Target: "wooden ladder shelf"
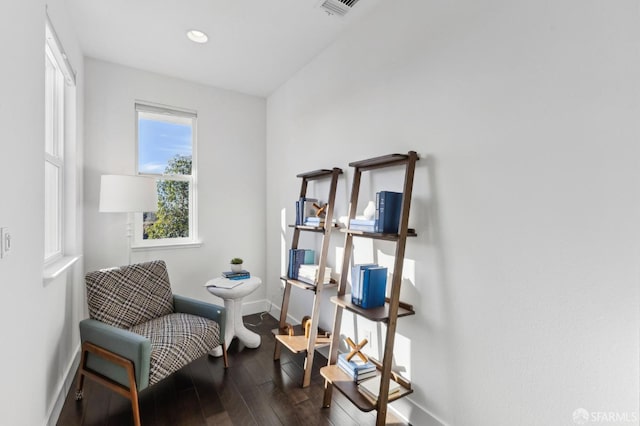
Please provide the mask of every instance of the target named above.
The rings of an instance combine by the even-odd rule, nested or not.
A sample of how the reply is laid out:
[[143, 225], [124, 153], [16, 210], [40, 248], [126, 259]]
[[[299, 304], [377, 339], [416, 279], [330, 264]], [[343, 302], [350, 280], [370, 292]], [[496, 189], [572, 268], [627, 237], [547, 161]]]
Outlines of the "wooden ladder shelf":
[[[318, 278], [315, 285], [283, 276], [281, 278], [285, 285], [278, 329], [272, 330], [276, 338], [274, 353], [274, 360], [279, 360], [282, 346], [295, 353], [306, 352], [302, 387], [307, 387], [310, 383], [315, 349], [328, 345], [332, 342], [328, 337], [318, 336], [319, 311], [322, 291], [325, 287], [336, 286], [335, 280], [329, 284], [318, 284], [324, 282], [324, 277], [331, 232], [336, 227], [333, 223], [333, 217], [338, 178], [343, 173], [341, 168], [334, 168], [330, 170], [324, 169], [300, 174], [296, 176], [302, 179], [300, 197], [306, 197], [308, 183], [313, 180], [330, 179], [330, 184], [324, 226], [291, 225], [294, 229], [290, 249], [297, 249], [301, 232], [313, 232], [322, 234], [322, 240], [320, 252], [318, 259]], [[293, 287], [314, 292], [313, 306], [309, 321], [311, 322], [308, 333], [308, 337], [303, 334], [290, 336], [285, 330], [291, 291]]]
[[[416, 236], [415, 230], [407, 228], [410, 209], [415, 166], [419, 158], [416, 152], [411, 151], [406, 154], [393, 154], [350, 163], [349, 167], [355, 167], [350, 201], [349, 220], [355, 218], [362, 172], [394, 166], [405, 166], [403, 193], [398, 234], [388, 234], [357, 231], [346, 229], [341, 274], [336, 296], [330, 299], [335, 305], [335, 311], [328, 365], [320, 369], [325, 381], [325, 390], [323, 404], [326, 408], [331, 405], [333, 387], [337, 389], [362, 411], [377, 410], [376, 425], [385, 425], [388, 403], [412, 393], [411, 383], [391, 370], [397, 318], [415, 314], [412, 306], [400, 301], [400, 295], [406, 238]], [[373, 360], [378, 368], [378, 374], [381, 378], [379, 393], [380, 397], [375, 401], [361, 393], [353, 379], [336, 365], [343, 312], [345, 309], [373, 321], [386, 323], [387, 328], [384, 346], [384, 355], [381, 362]], [[389, 297], [382, 308], [364, 309], [351, 303], [351, 295], [346, 293], [347, 281], [347, 273], [349, 269], [354, 237], [376, 239], [395, 242], [395, 257]], [[390, 382], [392, 378], [401, 385], [400, 391], [388, 396]]]

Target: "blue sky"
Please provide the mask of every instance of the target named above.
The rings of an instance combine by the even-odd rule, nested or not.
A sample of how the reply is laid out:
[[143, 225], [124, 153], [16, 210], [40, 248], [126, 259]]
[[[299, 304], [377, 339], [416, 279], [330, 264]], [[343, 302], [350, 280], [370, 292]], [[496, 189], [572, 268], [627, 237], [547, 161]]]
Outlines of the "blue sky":
[[177, 154], [188, 156], [192, 156], [192, 128], [190, 125], [140, 118], [139, 117], [138, 126], [139, 149], [138, 154], [138, 171], [141, 173], [162, 174], [166, 167], [168, 160]]

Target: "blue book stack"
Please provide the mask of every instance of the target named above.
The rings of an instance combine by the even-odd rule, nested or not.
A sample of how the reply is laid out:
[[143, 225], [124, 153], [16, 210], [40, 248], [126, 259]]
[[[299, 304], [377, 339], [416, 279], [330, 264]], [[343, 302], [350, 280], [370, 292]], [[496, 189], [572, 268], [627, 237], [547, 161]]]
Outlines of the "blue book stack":
[[250, 272], [246, 270], [242, 270], [237, 272], [229, 271], [222, 272], [222, 276], [225, 278], [232, 280], [239, 280], [246, 279], [250, 278]]
[[356, 305], [360, 306], [362, 302], [361, 272], [365, 269], [370, 268], [377, 267], [377, 264], [357, 264], [352, 267], [351, 274], [351, 291], [352, 303]]
[[375, 232], [375, 219], [368, 220], [370, 219], [351, 219], [350, 222], [349, 228], [353, 230], [359, 230], [369, 232]]
[[361, 382], [362, 380], [376, 376], [376, 366], [369, 361], [363, 362], [357, 355], [353, 357], [348, 362], [346, 358], [348, 354], [344, 353], [339, 355], [337, 365], [340, 368], [357, 382]]
[[314, 250], [302, 249], [289, 249], [289, 258], [288, 277], [292, 279], [298, 279], [300, 265], [305, 264], [314, 264], [315, 252]]
[[402, 206], [403, 193], [388, 191], [381, 191], [376, 194], [375, 228], [375, 232], [384, 233], [398, 233], [399, 223]]

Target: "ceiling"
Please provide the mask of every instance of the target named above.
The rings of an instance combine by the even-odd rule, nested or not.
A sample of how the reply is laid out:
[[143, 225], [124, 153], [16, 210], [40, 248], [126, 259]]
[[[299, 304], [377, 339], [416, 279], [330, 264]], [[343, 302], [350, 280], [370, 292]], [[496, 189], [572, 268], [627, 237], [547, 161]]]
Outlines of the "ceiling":
[[[259, 96], [267, 96], [317, 55], [351, 25], [382, 0], [361, 0], [343, 17], [329, 15], [320, 6], [321, 0], [74, 0], [67, 0], [73, 24], [83, 51], [86, 56], [213, 86]], [[186, 31], [190, 29], [197, 29], [209, 34], [209, 43], [197, 44], [187, 39]]]

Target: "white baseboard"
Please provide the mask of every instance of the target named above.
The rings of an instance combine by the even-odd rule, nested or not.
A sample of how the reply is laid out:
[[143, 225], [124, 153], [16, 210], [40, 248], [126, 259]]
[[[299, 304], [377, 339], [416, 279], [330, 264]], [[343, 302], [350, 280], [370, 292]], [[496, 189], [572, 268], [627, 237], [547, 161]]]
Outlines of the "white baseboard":
[[[269, 301], [267, 301], [268, 306], [269, 304], [269, 308], [268, 310], [269, 314], [277, 320], [279, 320], [281, 312], [281, 307]], [[287, 314], [287, 322], [291, 323], [292, 324], [297, 324], [301, 322], [301, 320], [291, 316], [290, 314]]]
[[52, 406], [50, 411], [46, 417], [44, 422], [44, 426], [55, 426], [58, 420], [68, 393], [72, 386], [76, 377], [75, 373], [78, 367], [80, 359], [80, 345], [78, 345], [75, 351], [75, 354], [71, 360], [66, 370], [64, 379], [61, 381], [55, 402]]
[[265, 312], [266, 310], [268, 313], [270, 304], [265, 298], [261, 300], [249, 302], [242, 303], [242, 312], [243, 316], [248, 315]]

